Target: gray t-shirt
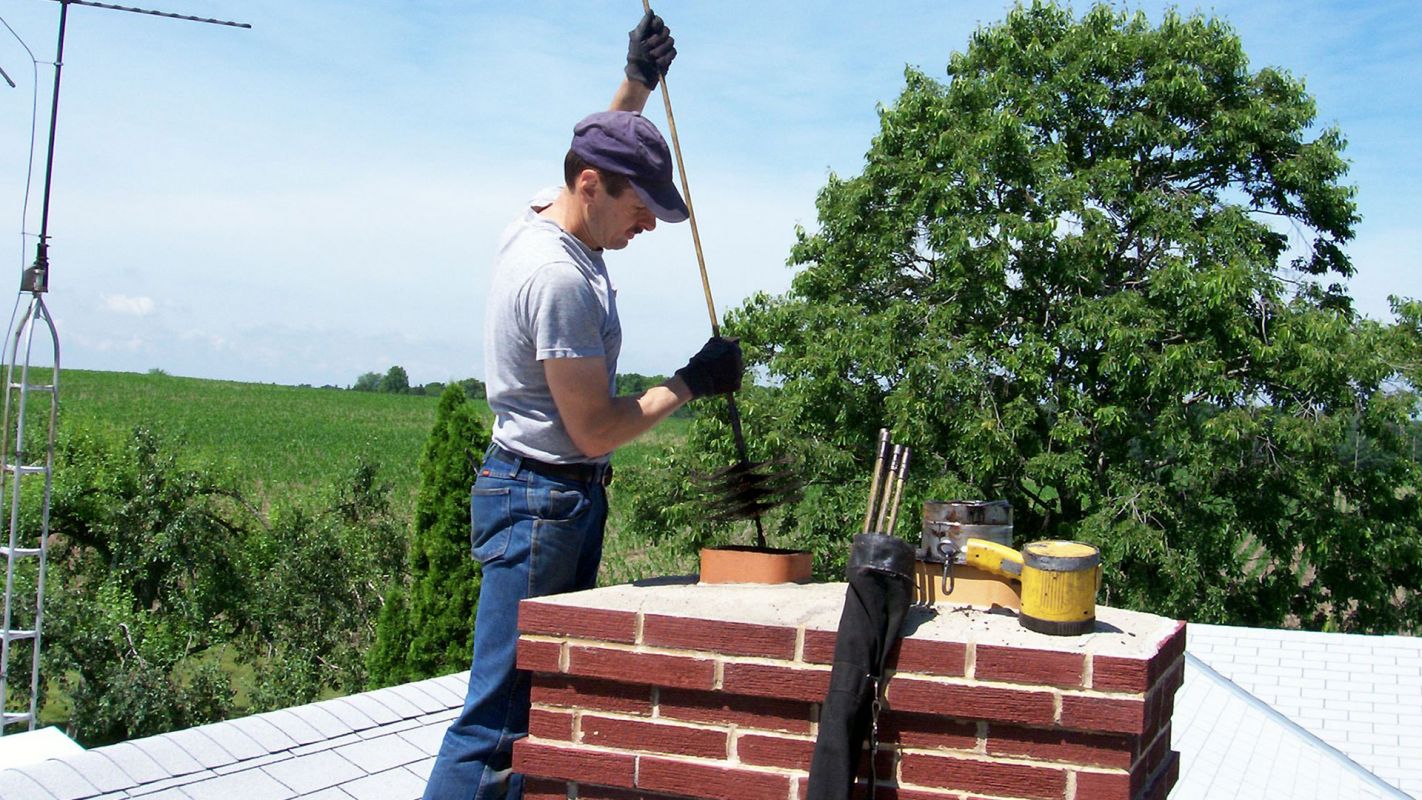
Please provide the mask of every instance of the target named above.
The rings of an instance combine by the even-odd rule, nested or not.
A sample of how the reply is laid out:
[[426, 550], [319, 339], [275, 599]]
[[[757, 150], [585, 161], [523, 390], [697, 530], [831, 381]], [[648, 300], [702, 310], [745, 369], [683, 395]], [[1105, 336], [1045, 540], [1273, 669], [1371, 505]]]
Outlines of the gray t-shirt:
[[591, 460], [575, 447], [563, 426], [547, 383], [542, 361], [557, 358], [602, 357], [606, 360], [610, 392], [616, 394], [615, 377], [622, 336], [615, 300], [616, 291], [605, 268], [602, 255], [536, 212], [551, 204], [560, 189], [541, 191], [503, 234], [493, 266], [484, 330], [487, 400], [494, 413], [493, 442], [514, 453], [550, 463], [607, 462], [608, 456]]

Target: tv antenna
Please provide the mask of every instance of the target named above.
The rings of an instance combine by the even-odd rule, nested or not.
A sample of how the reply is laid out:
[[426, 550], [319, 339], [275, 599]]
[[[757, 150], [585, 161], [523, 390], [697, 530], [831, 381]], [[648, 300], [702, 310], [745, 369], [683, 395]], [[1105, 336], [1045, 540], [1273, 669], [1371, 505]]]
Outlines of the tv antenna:
[[[9, 726], [26, 725], [29, 731], [36, 727], [40, 684], [40, 655], [44, 589], [56, 424], [59, 401], [60, 351], [58, 332], [44, 301], [49, 279], [49, 219], [57, 121], [67, 19], [70, 6], [87, 6], [195, 22], [250, 29], [249, 24], [83, 0], [56, 0], [60, 8], [39, 236], [34, 264], [21, 273], [20, 301], [27, 293], [31, 296], [4, 355], [5, 395], [0, 445], [0, 510], [4, 510], [8, 499], [8, 544], [0, 547], [5, 559], [4, 607], [0, 630], [0, 737]], [[31, 485], [40, 490], [38, 514], [21, 512], [22, 489]], [[28, 693], [19, 696], [12, 709], [10, 689], [20, 676], [28, 679]], [[48, 415], [46, 428], [26, 421], [31, 410]], [[34, 358], [44, 358], [47, 349], [49, 366], [31, 367]], [[37, 447], [26, 440], [43, 436]], [[14, 86], [7, 74], [3, 80]]]

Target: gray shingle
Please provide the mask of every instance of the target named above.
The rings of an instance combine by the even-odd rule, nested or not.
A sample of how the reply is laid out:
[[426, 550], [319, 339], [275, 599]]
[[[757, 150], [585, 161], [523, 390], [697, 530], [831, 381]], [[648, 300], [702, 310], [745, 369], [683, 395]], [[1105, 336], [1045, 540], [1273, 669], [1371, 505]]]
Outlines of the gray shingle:
[[285, 709], [279, 711], [262, 714], [259, 718], [275, 727], [285, 736], [289, 737], [298, 744], [309, 744], [327, 738], [320, 731], [291, 709]]
[[289, 760], [261, 768], [266, 773], [294, 791], [299, 795], [304, 795], [363, 777], [365, 773], [350, 762], [330, 751], [324, 751], [311, 754], [303, 758]]
[[422, 751], [398, 736], [390, 735], [358, 742], [335, 750], [337, 754], [356, 765], [369, 774], [374, 774], [417, 761], [427, 756]]
[[443, 704], [446, 708], [453, 707], [462, 707], [468, 689], [469, 671], [418, 682], [414, 686], [428, 694], [437, 702]]
[[54, 800], [54, 795], [47, 791], [28, 776], [14, 769], [0, 770], [0, 796], [8, 800]]
[[406, 766], [405, 769], [415, 776], [422, 782], [427, 782], [433, 767], [436, 760], [435, 755]]
[[357, 800], [419, 800], [423, 792], [425, 782], [407, 771], [400, 769], [381, 773], [344, 784], [340, 787]]
[[423, 708], [404, 697], [401, 693], [392, 690], [396, 687], [391, 687], [365, 694], [372, 700], [391, 710], [399, 719], [410, 719], [425, 713]]
[[436, 723], [401, 732], [397, 735], [427, 755], [434, 755], [438, 753], [447, 727], [447, 723]]
[[133, 787], [137, 783], [103, 753], [95, 751], [88, 751], [65, 757], [64, 761], [102, 793], [119, 791]]
[[296, 792], [278, 781], [260, 769], [251, 769], [237, 772], [197, 783], [184, 786], [183, 790], [195, 800], [287, 800], [296, 797]]
[[183, 786], [217, 776], [215, 772], [204, 769], [198, 771], [153, 782], [131, 790], [130, 794], [135, 797], [143, 797], [147, 800], [149, 793], [159, 793], [168, 796], [184, 796], [180, 790]]
[[169, 773], [147, 753], [132, 742], [125, 742], [101, 748], [89, 752], [99, 754], [108, 759], [137, 785], [141, 785], [167, 777]]
[[360, 731], [377, 726], [377, 722], [367, 714], [361, 706], [351, 701], [352, 698], [338, 698], [320, 704], [323, 709], [336, 717], [346, 726], [348, 731]]
[[163, 737], [170, 743], [182, 749], [203, 767], [208, 769], [233, 763], [238, 760], [235, 756], [222, 747], [205, 733], [202, 728], [189, 728], [168, 733]]
[[321, 739], [328, 739], [351, 733], [353, 729], [326, 709], [326, 703], [319, 703], [287, 709], [321, 734]]
[[100, 793], [98, 789], [67, 764], [59, 760], [49, 760], [36, 764], [26, 765], [18, 769], [60, 800], [75, 800], [92, 797]]
[[419, 709], [420, 713], [429, 713], [441, 710], [447, 707], [445, 703], [437, 700], [428, 693], [420, 689], [420, 684], [405, 684], [386, 688], [385, 692], [398, 697]]
[[219, 775], [225, 775], [245, 770], [253, 769], [293, 758], [291, 751], [284, 751], [279, 753], [265, 755], [217, 768], [212, 771]]
[[307, 745], [303, 745], [288, 752], [294, 757], [303, 757], [312, 753], [330, 750], [363, 740], [362, 735], [355, 733], [350, 733], [345, 735], [324, 740]]
[[206, 725], [197, 729], [239, 761], [266, 755], [270, 752], [244, 733], [234, 724], [230, 722], [220, 722], [214, 724]]
[[130, 741], [158, 764], [165, 776], [178, 776], [196, 772], [203, 769], [202, 765], [185, 750], [163, 735]]
[[239, 718], [229, 721], [230, 725], [252, 740], [265, 753], [275, 753], [290, 749], [301, 743], [273, 723], [266, 714]]

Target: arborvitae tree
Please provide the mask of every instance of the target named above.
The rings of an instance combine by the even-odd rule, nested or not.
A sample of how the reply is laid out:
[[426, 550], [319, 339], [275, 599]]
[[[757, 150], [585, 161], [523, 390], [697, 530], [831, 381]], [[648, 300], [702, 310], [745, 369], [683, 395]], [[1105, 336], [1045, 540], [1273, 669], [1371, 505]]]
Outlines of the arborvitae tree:
[[386, 594], [386, 605], [378, 623], [376, 644], [366, 660], [373, 688], [444, 674], [468, 667], [479, 580], [478, 566], [470, 557], [469, 496], [490, 432], [473, 404], [467, 401], [464, 388], [454, 383], [441, 395], [435, 422], [420, 463], [421, 481], [409, 554], [409, 585], [392, 587]]

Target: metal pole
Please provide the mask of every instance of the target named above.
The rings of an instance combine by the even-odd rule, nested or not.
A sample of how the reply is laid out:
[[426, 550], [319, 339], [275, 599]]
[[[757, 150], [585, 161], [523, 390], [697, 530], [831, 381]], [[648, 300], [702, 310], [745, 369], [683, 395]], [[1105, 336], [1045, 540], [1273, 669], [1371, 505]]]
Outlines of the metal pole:
[[48, 139], [41, 217], [41, 227], [34, 265], [23, 274], [21, 290], [39, 294], [47, 291], [47, 281], [49, 264], [47, 254], [48, 230], [58, 112], [63, 62], [63, 53], [67, 23], [67, 12], [70, 0], [59, 0], [61, 7], [55, 65], [55, 72]]

